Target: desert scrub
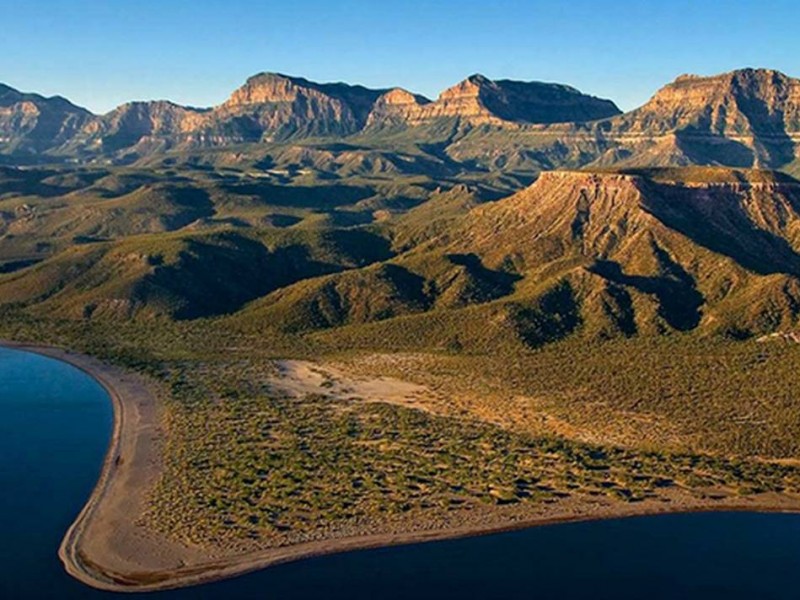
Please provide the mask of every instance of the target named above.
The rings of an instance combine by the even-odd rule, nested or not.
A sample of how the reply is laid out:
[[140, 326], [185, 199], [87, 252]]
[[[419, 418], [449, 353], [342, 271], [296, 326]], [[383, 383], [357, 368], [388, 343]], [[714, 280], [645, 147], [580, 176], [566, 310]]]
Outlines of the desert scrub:
[[800, 475], [795, 467], [727, 459], [703, 454], [673, 454], [588, 445], [562, 439], [516, 433], [473, 419], [444, 417], [394, 405], [337, 399], [318, 393], [300, 399], [277, 396], [269, 382], [275, 370], [263, 362], [242, 360], [223, 363], [172, 363], [164, 372], [172, 392], [167, 404], [166, 468], [153, 496], [147, 522], [164, 532], [192, 543], [234, 544], [251, 539], [262, 545], [280, 545], [371, 525], [375, 527], [404, 515], [425, 515], [431, 523], [445, 515], [468, 513], [477, 506], [551, 502], [571, 496], [602, 496], [630, 503], [658, 496], [665, 488], [700, 488], [720, 486], [733, 491], [798, 490]]

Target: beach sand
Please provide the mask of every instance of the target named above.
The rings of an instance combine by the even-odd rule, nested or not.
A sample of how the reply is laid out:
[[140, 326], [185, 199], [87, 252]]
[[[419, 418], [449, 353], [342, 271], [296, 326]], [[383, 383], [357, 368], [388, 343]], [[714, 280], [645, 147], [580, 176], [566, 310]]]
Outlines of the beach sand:
[[[85, 356], [57, 348], [2, 342], [3, 346], [37, 353], [75, 365], [99, 381], [109, 393], [114, 406], [114, 430], [98, 484], [62, 542], [59, 554], [68, 573], [90, 586], [106, 590], [135, 592], [180, 587], [224, 578], [299, 559], [338, 552], [483, 534], [560, 522], [703, 510], [800, 511], [800, 500], [777, 494], [717, 498], [668, 490], [662, 498], [632, 504], [610, 500], [571, 498], [555, 503], [486, 512], [454, 526], [439, 528], [416, 527], [415, 531], [382, 533], [378, 523], [374, 533], [297, 544], [230, 556], [221, 548], [186, 547], [142, 526], [141, 516], [146, 508], [148, 492], [157, 481], [161, 467], [160, 448], [165, 431], [161, 430], [158, 399], [153, 385], [142, 376]], [[390, 378], [351, 378], [339, 369], [302, 361], [279, 361], [275, 389], [298, 397], [313, 392], [372, 401], [386, 401], [424, 408], [426, 387]]]

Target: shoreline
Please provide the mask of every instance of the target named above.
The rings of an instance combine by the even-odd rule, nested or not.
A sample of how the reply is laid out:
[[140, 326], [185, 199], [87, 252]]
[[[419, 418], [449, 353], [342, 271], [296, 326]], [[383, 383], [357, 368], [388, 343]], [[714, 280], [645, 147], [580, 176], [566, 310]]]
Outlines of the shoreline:
[[144, 505], [144, 496], [158, 474], [158, 444], [162, 433], [159, 428], [157, 399], [143, 376], [105, 363], [92, 357], [45, 345], [0, 341], [1, 347], [38, 354], [70, 364], [96, 380], [107, 391], [113, 407], [112, 434], [97, 483], [80, 512], [65, 534], [58, 554], [67, 572], [83, 583], [98, 589], [117, 592], [140, 592], [172, 589], [216, 581], [289, 562], [343, 552], [470, 537], [563, 523], [695, 512], [800, 512], [800, 499], [776, 494], [718, 499], [681, 497], [679, 502], [666, 503], [646, 500], [635, 504], [615, 502], [599, 506], [585, 501], [542, 508], [543, 513], [509, 520], [509, 514], [499, 514], [499, 518], [451, 528], [409, 531], [404, 533], [379, 533], [355, 537], [334, 538], [260, 550], [249, 553], [211, 559], [206, 551], [180, 546], [137, 524], [136, 519]]

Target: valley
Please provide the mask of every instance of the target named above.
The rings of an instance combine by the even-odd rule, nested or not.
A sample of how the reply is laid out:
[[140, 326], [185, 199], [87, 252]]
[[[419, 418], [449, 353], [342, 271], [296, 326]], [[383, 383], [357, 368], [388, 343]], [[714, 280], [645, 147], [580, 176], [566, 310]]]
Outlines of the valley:
[[[67, 541], [66, 567], [83, 581], [108, 590], [160, 589], [220, 577], [319, 553], [508, 529], [545, 522], [693, 510], [797, 510], [800, 494], [797, 324], [800, 316], [800, 183], [797, 179], [800, 82], [774, 70], [746, 69], [711, 77], [682, 76], [631, 112], [565, 85], [470, 77], [431, 100], [401, 89], [376, 90], [267, 73], [254, 76], [219, 106], [200, 109], [164, 102], [134, 102], [97, 116], [64, 100], [0, 89], [0, 337], [85, 365], [130, 405], [147, 412], [147, 426], [123, 428], [132, 447], [107, 461], [101, 485]], [[122, 495], [102, 491], [139, 480]]]

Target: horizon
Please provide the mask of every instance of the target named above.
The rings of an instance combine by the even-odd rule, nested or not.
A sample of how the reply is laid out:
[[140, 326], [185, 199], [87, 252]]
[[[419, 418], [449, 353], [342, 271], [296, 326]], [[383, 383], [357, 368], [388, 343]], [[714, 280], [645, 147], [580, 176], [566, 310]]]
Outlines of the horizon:
[[587, 94], [612, 100], [626, 112], [646, 102], [655, 91], [681, 74], [713, 75], [747, 67], [774, 69], [790, 75], [800, 72], [800, 44], [791, 33], [791, 20], [781, 17], [794, 6], [785, 0], [771, 1], [769, 9], [750, 0], [726, 3], [724, 16], [715, 7], [684, 1], [645, 6], [629, 0], [604, 3], [605, 11], [589, 0], [576, 0], [567, 11], [551, 0], [501, 0], [488, 7], [473, 1], [430, 4], [416, 0], [389, 7], [374, 7], [360, 0], [328, 4], [318, 0], [266, 6], [252, 0], [210, 1], [197, 6], [183, 0], [162, 8], [150, 0], [131, 5], [113, 5], [97, 0], [77, 0], [67, 4], [53, 0], [38, 2], [35, 20], [28, 8], [2, 0], [7, 32], [0, 44], [0, 81], [20, 91], [61, 97], [101, 115], [126, 102], [164, 100], [195, 107], [218, 106], [249, 77], [260, 72], [286, 73], [320, 83], [339, 82], [379, 89], [401, 87], [434, 100], [441, 91], [477, 72], [491, 78], [568, 84]]
[[0, 561], [0, 597], [88, 600], [114, 593], [157, 593], [160, 600], [281, 598], [301, 600], [463, 600], [471, 596], [581, 598], [654, 596], [692, 600], [794, 597], [800, 504], [800, 40], [795, 33], [798, 0], [573, 0], [408, 0], [380, 5], [361, 0], [35, 0], [0, 0], [3, 18], [0, 84], [0, 411], [0, 526], [8, 560]]
[[[416, 95], [420, 95], [433, 102], [438, 98], [440, 93], [471, 77], [482, 76], [494, 81], [508, 80], [513, 81], [520, 81], [501, 76], [497, 77], [487, 76], [482, 73], [474, 72], [445, 87], [434, 95], [423, 94], [414, 89], [405, 88], [400, 86], [390, 86], [382, 88], [373, 88], [357, 81], [325, 80], [312, 80], [301, 74], [286, 73], [274, 71], [260, 71], [249, 76], [237, 86], [229, 91], [228, 96], [218, 103], [211, 105], [202, 105], [195, 103], [181, 103], [166, 97], [139, 98], [128, 100], [107, 110], [99, 112], [75, 101], [71, 98], [63, 94], [45, 95], [36, 90], [21, 89], [7, 82], [0, 81], [0, 85], [4, 85], [24, 94], [38, 94], [48, 99], [61, 98], [66, 100], [78, 107], [88, 110], [94, 114], [100, 116], [107, 114], [125, 104], [141, 102], [170, 102], [188, 108], [199, 110], [210, 110], [222, 104], [232, 92], [245, 84], [248, 79], [261, 75], [270, 74], [293, 79], [303, 79], [311, 83], [323, 85], [330, 85], [343, 84], [351, 86], [359, 86], [379, 91], [388, 91], [392, 89], [403, 89]], [[732, 70], [715, 73], [693, 73], [687, 72], [681, 73], [660, 85], [643, 101], [638, 105], [630, 107], [623, 107], [614, 98], [597, 96], [599, 98], [612, 101], [625, 113], [636, 109], [652, 97], [658, 90], [679, 78], [685, 76], [706, 78], [718, 76], [737, 71], [754, 70], [770, 70], [779, 72], [791, 78], [793, 75], [768, 66], [743, 66]], [[565, 81], [523, 80], [526, 83], [563, 84], [574, 87], [581, 92], [596, 96]]]

